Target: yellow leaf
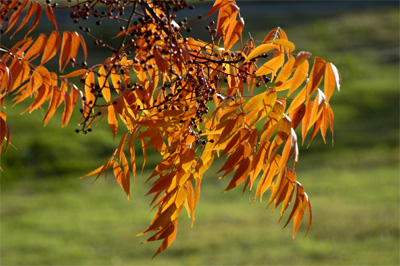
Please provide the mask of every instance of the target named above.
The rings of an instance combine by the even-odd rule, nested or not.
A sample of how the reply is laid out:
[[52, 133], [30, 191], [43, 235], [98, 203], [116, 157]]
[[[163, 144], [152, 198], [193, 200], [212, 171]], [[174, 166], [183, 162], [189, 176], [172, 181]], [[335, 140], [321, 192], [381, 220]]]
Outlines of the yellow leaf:
[[278, 87], [282, 86], [283, 83], [286, 82], [292, 72], [293, 65], [295, 61], [294, 57], [290, 55], [290, 59], [289, 60], [284, 66], [281, 70], [275, 82], [274, 87]]
[[251, 52], [243, 63], [246, 63], [256, 57], [268, 51], [276, 49], [280, 49], [279, 48], [278, 46], [273, 44], [267, 43], [268, 44], [263, 44], [257, 47]]
[[290, 96], [302, 83], [306, 81], [307, 76], [309, 69], [309, 64], [307, 60], [304, 61], [298, 66], [293, 76], [291, 84], [290, 89], [287, 96]]
[[294, 51], [295, 49], [295, 45], [291, 42], [285, 39], [275, 39], [273, 40], [269, 40], [268, 42], [275, 44], [283, 45], [284, 46], [288, 48], [290, 52]]
[[283, 65], [284, 61], [284, 55], [283, 53], [278, 56], [273, 58], [267, 62], [258, 69], [255, 74], [257, 76], [265, 75], [271, 73], [272, 73], [272, 76], [274, 76], [278, 69]]

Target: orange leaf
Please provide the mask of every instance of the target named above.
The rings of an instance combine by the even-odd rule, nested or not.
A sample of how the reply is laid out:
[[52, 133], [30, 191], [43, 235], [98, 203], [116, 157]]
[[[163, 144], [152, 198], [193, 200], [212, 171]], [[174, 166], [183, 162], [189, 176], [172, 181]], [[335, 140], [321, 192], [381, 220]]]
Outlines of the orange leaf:
[[[296, 196], [296, 200], [291, 213], [284, 227], [286, 227], [289, 222], [294, 218], [293, 229], [293, 239], [301, 223], [305, 210], [307, 207], [309, 203], [308, 197], [305, 194], [304, 188], [300, 183], [296, 181], [297, 192]], [[311, 225], [311, 220], [312, 218], [311, 213], [311, 209], [310, 208], [310, 213], [309, 228]]]
[[312, 55], [310, 52], [302, 51], [297, 54], [295, 62], [293, 68], [297, 68], [299, 66], [307, 59]]
[[50, 5], [49, 4], [45, 4], [45, 8], [46, 14], [48, 18], [52, 23], [56, 31], [58, 31], [57, 25], [56, 22], [54, 13]]
[[107, 109], [108, 117], [108, 121], [110, 129], [113, 133], [114, 138], [115, 138], [118, 128], [118, 115], [113, 105], [109, 105]]
[[128, 162], [124, 153], [122, 153], [122, 160], [123, 174], [123, 178], [122, 182], [124, 186], [123, 187], [127, 195], [129, 201], [130, 195], [130, 178], [129, 167]]
[[259, 181], [254, 199], [255, 201], [258, 196], [260, 196], [260, 201], [262, 201], [262, 196], [266, 190], [270, 187], [275, 178], [277, 173], [278, 173], [278, 168], [281, 156], [279, 154], [275, 154], [269, 161], [270, 161], [267, 167]]
[[2, 14], [2, 16], [0, 16], [0, 24], [1, 24], [10, 12], [14, 10], [15, 6], [20, 2], [18, 1], [10, 1], [12, 2], [8, 5], [0, 5], [0, 11]]
[[157, 238], [164, 239], [161, 245], [153, 257], [153, 258], [157, 255], [162, 252], [170, 246], [175, 239], [176, 238], [177, 230], [177, 219], [176, 219], [171, 222], [171, 223], [167, 228], [163, 229], [160, 233], [162, 233]]
[[248, 153], [246, 156], [245, 151], [250, 147], [245, 147], [247, 146], [251, 146], [246, 142], [244, 142], [230, 155], [221, 168], [217, 173], [219, 173], [223, 171], [227, 171], [224, 175], [224, 176], [233, 171], [237, 164], [238, 164], [248, 156]]
[[55, 56], [57, 52], [60, 47], [61, 42], [61, 38], [60, 34], [56, 31], [53, 31], [50, 35], [43, 52], [42, 59], [41, 65], [42, 63], [42, 65], [48, 61]]
[[227, 50], [228, 50], [241, 38], [243, 29], [244, 27], [244, 21], [242, 17], [240, 17], [238, 21], [232, 22], [228, 27], [226, 31], [226, 33], [224, 41], [224, 49]]
[[[69, 60], [69, 56], [71, 47], [72, 37], [71, 33], [66, 31], [67, 32], [63, 32], [62, 42], [61, 47], [61, 52], [59, 60], [59, 69], [63, 71], [67, 64]], [[63, 68], [63, 63], [65, 60], [64, 66]]]
[[327, 104], [324, 109], [323, 111], [321, 125], [321, 135], [325, 143], [326, 143], [326, 139], [325, 138], [326, 132], [328, 128], [330, 121], [330, 115], [329, 104]]
[[307, 60], [304, 60], [297, 68], [293, 76], [291, 84], [290, 89], [287, 96], [291, 95], [301, 84], [306, 81], [307, 76], [309, 69], [309, 64]]
[[7, 30], [3, 33], [5, 34], [12, 29], [18, 20], [23, 10], [27, 5], [30, 1], [23, 1], [21, 5], [18, 8], [13, 14], [9, 20]]
[[43, 121], [45, 125], [45, 127], [52, 116], [53, 116], [56, 110], [61, 103], [62, 101], [61, 95], [61, 91], [57, 88], [53, 88], [53, 93], [49, 107], [47, 112]]
[[169, 207], [162, 212], [157, 212], [151, 224], [146, 230], [139, 234], [137, 235], [139, 236], [154, 230], [159, 230], [163, 228], [165, 228], [174, 220], [170, 218], [172, 218], [178, 209], [175, 204], [171, 204]]
[[307, 104], [306, 93], [306, 87], [304, 87], [297, 95], [292, 102], [289, 107], [286, 113], [289, 114], [297, 108], [302, 104]]
[[26, 53], [25, 56], [26, 59], [31, 61], [33, 60], [40, 55], [41, 52], [43, 51], [47, 44], [47, 40], [48, 40], [47, 36], [43, 34], [40, 34], [33, 45], [31, 47]]
[[275, 82], [275, 87], [279, 87], [282, 86], [283, 83], [286, 82], [292, 72], [293, 65], [295, 61], [294, 57], [290, 55], [290, 59], [289, 60], [284, 66], [281, 70]]
[[36, 27], [39, 22], [42, 12], [42, 9], [40, 4], [36, 2], [34, 4], [36, 11], [36, 15], [34, 21], [31, 26], [28, 32], [26, 33], [25, 38], [29, 35], [29, 33], [33, 31]]
[[322, 80], [324, 72], [325, 72], [325, 67], [326, 63], [324, 59], [318, 57], [316, 58], [315, 58], [313, 67], [311, 71], [309, 80], [306, 88], [307, 90], [307, 99], [309, 98], [318, 87]]
[[260, 143], [263, 144], [267, 142], [274, 134], [282, 122], [283, 113], [285, 108], [281, 102], [280, 101], [276, 101], [272, 111], [265, 123], [261, 134]]
[[[280, 171], [277, 179], [273, 189], [271, 193], [269, 201], [267, 205], [267, 207], [272, 203], [281, 191], [282, 186], [286, 176], [286, 168]], [[280, 162], [281, 165], [282, 161], [282, 159]]]
[[324, 93], [320, 90], [318, 88], [318, 92], [316, 96], [316, 101], [313, 102], [317, 103], [313, 105], [313, 108], [310, 117], [310, 121], [308, 125], [307, 130], [309, 130], [311, 126], [315, 123], [320, 116], [326, 103], [326, 99]]
[[[68, 57], [75, 60], [78, 52], [79, 46], [79, 45], [81, 41], [79, 34], [76, 32], [72, 32], [71, 35], [72, 37], [71, 42], [70, 49]], [[71, 64], [74, 66], [74, 63]]]
[[80, 42], [81, 45], [83, 50], [84, 54], [85, 61], [87, 61], [87, 48], [86, 44], [82, 35], [76, 32], [77, 36], [78, 35]]
[[290, 116], [289, 116], [292, 122], [292, 128], [295, 129], [296, 129], [302, 120], [305, 114], [306, 108], [305, 104], [303, 103], [300, 105], [290, 113]]
[[[125, 176], [123, 171], [120, 166], [115, 160], [113, 163], [113, 169], [114, 175], [120, 185], [124, 190], [128, 196], [129, 199], [129, 188], [130, 187], [126, 187], [126, 185]], [[128, 186], [129, 186], [129, 179], [128, 181]]]
[[223, 7], [229, 4], [234, 3], [234, 1], [232, 0], [216, 0], [213, 6], [204, 19], [208, 17], [214, 13], [219, 10]]
[[[86, 97], [86, 105], [91, 106], [94, 104], [95, 100], [95, 96], [93, 91], [95, 83], [95, 77], [94, 72], [90, 71], [89, 71], [84, 79], [84, 86]], [[84, 113], [86, 114], [84, 115], [90, 115], [88, 114]]]
[[102, 93], [104, 97], [107, 102], [110, 102], [111, 98], [110, 87], [108, 82], [106, 78], [107, 74], [105, 70], [104, 66], [101, 66], [98, 71], [98, 73], [97, 77], [100, 88], [102, 88]]
[[294, 171], [293, 170], [288, 168], [287, 170], [285, 182], [286, 181], [285, 187], [286, 186], [280, 195], [278, 199], [274, 208], [280, 204], [283, 200], [283, 202], [281, 209], [279, 222], [281, 220], [285, 211], [288, 207], [292, 199], [294, 191], [296, 179], [296, 175]]
[[251, 161], [247, 156], [246, 158], [242, 160], [230, 183], [224, 192], [225, 192], [237, 186], [245, 180], [245, 179], [248, 175], [250, 171]]
[[287, 165], [289, 161], [296, 152], [296, 155], [298, 150], [297, 141], [297, 137], [295, 132], [293, 128], [291, 128], [290, 136], [288, 138], [282, 152], [281, 159], [279, 167], [279, 170], [282, 171]]
[[[34, 13], [36, 8], [35, 4], [31, 2], [28, 10], [23, 20], [20, 24], [20, 25], [15, 31], [10, 38], [10, 39], [25, 25], [29, 19]], [[25, 1], [26, 2], [25, 6], [30, 1]]]
[[73, 77], [82, 76], [88, 73], [90, 71], [87, 69], [80, 69], [76, 70], [66, 75], [59, 76], [62, 78], [68, 78]]
[[309, 101], [306, 106], [306, 109], [305, 114], [303, 118], [302, 125], [302, 143], [304, 143], [305, 138], [308, 132], [309, 126], [311, 120], [311, 116], [314, 103], [314, 101]]
[[236, 20], [237, 13], [238, 15], [240, 9], [237, 5], [233, 4], [234, 2], [233, 3], [229, 3], [222, 6], [219, 11], [217, 25], [216, 27], [217, 33], [220, 32], [224, 33], [226, 32], [226, 28], [230, 25], [229, 23], [235, 20]]
[[324, 83], [324, 89], [326, 98], [326, 102], [330, 102], [329, 101], [333, 93], [336, 84], [337, 89], [340, 90], [340, 84], [341, 80], [340, 75], [336, 68], [333, 64], [328, 62], [326, 65]]
[[62, 127], [66, 126], [68, 123], [70, 119], [72, 112], [73, 111], [71, 98], [69, 94], [65, 91], [63, 91], [64, 97], [64, 111], [62, 117]]
[[285, 114], [282, 120], [282, 123], [279, 129], [278, 133], [275, 137], [272, 143], [271, 148], [269, 152], [269, 157], [271, 158], [274, 153], [276, 153], [276, 152], [281, 145], [287, 140], [291, 133], [291, 124], [292, 124], [289, 118]]

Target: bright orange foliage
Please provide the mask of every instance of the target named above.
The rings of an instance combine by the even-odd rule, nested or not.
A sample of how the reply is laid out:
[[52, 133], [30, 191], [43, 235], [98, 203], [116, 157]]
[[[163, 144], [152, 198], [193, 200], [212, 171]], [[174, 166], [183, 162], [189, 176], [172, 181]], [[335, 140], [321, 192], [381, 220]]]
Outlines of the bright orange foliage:
[[[115, 139], [118, 129], [126, 131], [108, 162], [83, 177], [98, 176], [112, 169], [116, 179], [129, 197], [130, 182], [135, 179], [136, 163], [134, 140], [142, 144], [145, 163], [147, 148], [152, 147], [163, 157], [149, 178], [153, 183], [149, 193], [153, 195], [153, 207], [157, 208], [153, 221], [142, 234], [156, 232], [146, 241], [163, 240], [156, 255], [166, 249], [175, 239], [179, 215], [184, 207], [194, 222], [195, 209], [200, 197], [200, 188], [203, 176], [215, 159], [226, 156], [226, 162], [219, 171], [222, 178], [232, 173], [231, 180], [225, 191], [244, 183], [244, 189], [255, 190], [254, 200], [261, 199], [267, 190], [272, 191], [267, 203], [275, 209], [281, 204], [280, 220], [291, 202], [293, 207], [285, 226], [293, 219], [295, 234], [307, 209], [309, 230], [312, 218], [310, 201], [302, 185], [297, 181], [295, 171], [298, 160], [298, 145], [295, 129], [302, 121], [302, 143], [312, 127], [311, 141], [319, 130], [324, 140], [330, 124], [333, 135], [333, 114], [329, 101], [335, 87], [339, 89], [341, 78], [335, 66], [319, 57], [312, 58], [309, 52], [294, 52], [295, 46], [280, 27], [271, 30], [259, 46], [251, 39], [246, 42], [242, 40], [244, 21], [235, 1], [216, 0], [207, 17], [218, 11], [218, 21], [209, 25], [210, 40], [205, 41], [182, 37], [181, 30], [190, 31], [188, 21], [174, 22], [176, 12], [188, 6], [185, 1], [79, 1], [62, 7], [30, 1], [1, 1], [0, 22], [5, 30], [2, 36], [9, 32], [13, 35], [25, 27], [29, 28], [25, 38], [8, 47], [0, 46], [0, 107], [4, 102], [4, 98], [13, 96], [14, 105], [34, 96], [34, 100], [26, 110], [31, 112], [49, 102], [49, 107], [44, 119], [45, 126], [59, 107], [63, 104], [62, 126], [67, 125], [80, 97], [82, 117], [80, 132], [89, 133], [96, 122], [105, 116]], [[93, 16], [98, 24], [107, 19], [119, 20], [123, 26], [115, 38], [121, 41], [119, 47], [112, 47], [104, 41], [93, 36], [82, 22]], [[94, 39], [94, 44], [110, 52], [110, 58], [89, 67], [86, 62], [88, 52], [84, 34]], [[83, 32], [58, 31], [53, 8], [67, 10]], [[42, 8], [55, 29], [50, 33], [42, 33], [35, 37], [28, 37], [41, 18]], [[10, 130], [6, 122], [5, 110], [0, 112], [0, 144], [4, 143], [6, 151], [10, 141]], [[69, 63], [77, 70], [60, 75], [45, 67], [46, 63], [59, 53], [59, 69], [63, 71]], [[76, 58], [79, 50], [83, 51], [85, 62], [78, 64]], [[80, 84], [73, 84], [74, 77], [80, 77]], [[105, 12], [97, 11], [100, 2]], [[35, 16], [33, 23], [26, 23]]]

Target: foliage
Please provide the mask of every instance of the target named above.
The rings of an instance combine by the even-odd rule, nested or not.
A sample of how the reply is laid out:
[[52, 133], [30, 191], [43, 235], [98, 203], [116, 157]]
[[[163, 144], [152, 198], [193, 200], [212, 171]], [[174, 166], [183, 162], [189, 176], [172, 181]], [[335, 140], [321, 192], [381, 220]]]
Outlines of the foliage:
[[[210, 34], [210, 42], [183, 36], [183, 30], [191, 32], [187, 18], [176, 23], [176, 13], [185, 8], [193, 8], [184, 1], [85, 1], [65, 6], [42, 4], [30, 1], [2, 1], [0, 23], [6, 23], [4, 34], [13, 32], [10, 38], [26, 25], [31, 25], [24, 38], [9, 48], [1, 46], [0, 103], [2, 107], [6, 96], [13, 95], [14, 105], [34, 96], [35, 99], [25, 111], [31, 112], [40, 108], [48, 101], [49, 105], [43, 121], [45, 126], [59, 107], [64, 104], [61, 126], [67, 125], [79, 99], [82, 113], [79, 132], [89, 133], [105, 116], [115, 139], [120, 123], [124, 125], [125, 134], [121, 138], [118, 146], [107, 162], [83, 177], [98, 176], [111, 170], [129, 198], [130, 183], [134, 181], [136, 172], [135, 141], [141, 143], [145, 165], [147, 149], [151, 147], [163, 157], [147, 181], [154, 180], [148, 195], [153, 194], [152, 208], [157, 208], [153, 221], [141, 234], [157, 231], [147, 241], [164, 240], [155, 255], [165, 250], [176, 238], [178, 216], [184, 207], [194, 223], [195, 209], [200, 197], [200, 189], [203, 176], [214, 160], [226, 156], [226, 161], [220, 170], [222, 179], [230, 174], [231, 180], [225, 192], [243, 183], [243, 192], [255, 190], [254, 200], [263, 196], [270, 188], [269, 205], [273, 204], [273, 211], [281, 204], [280, 220], [292, 202], [293, 206], [285, 226], [293, 219], [293, 238], [307, 209], [309, 230], [312, 220], [311, 204], [303, 186], [297, 181], [295, 170], [298, 160], [298, 145], [295, 130], [301, 122], [302, 143], [312, 127], [311, 141], [319, 130], [324, 140], [329, 124], [333, 135], [333, 114], [329, 101], [336, 86], [339, 90], [341, 79], [335, 65], [318, 57], [312, 58], [309, 52], [294, 53], [295, 45], [289, 41], [284, 31], [278, 27], [270, 31], [258, 47], [251, 38], [245, 42], [241, 39], [244, 23], [235, 1], [217, 0], [205, 18], [218, 11], [217, 23], [211, 21], [207, 29]], [[88, 54], [85, 38], [81, 33], [58, 30], [53, 8], [68, 12], [85, 36], [93, 40], [94, 45], [104, 48], [111, 55], [104, 61], [89, 67], [86, 61]], [[116, 37], [120, 46], [109, 45], [107, 41], [92, 35], [85, 21], [93, 16], [99, 26], [109, 20], [117, 20], [123, 25]], [[41, 18], [43, 8], [55, 31], [33, 37], [27, 37], [35, 28]], [[7, 124], [5, 111], [0, 111], [1, 141], [7, 151], [10, 141], [10, 130]], [[43, 66], [59, 53], [59, 71], [63, 71], [70, 64], [77, 69], [67, 74], [58, 74]], [[78, 63], [77, 57], [79, 50], [83, 50], [84, 62]], [[323, 79], [324, 92], [319, 89]], [[26, 23], [34, 17], [33, 24]], [[309, 60], [313, 62], [311, 70]]]

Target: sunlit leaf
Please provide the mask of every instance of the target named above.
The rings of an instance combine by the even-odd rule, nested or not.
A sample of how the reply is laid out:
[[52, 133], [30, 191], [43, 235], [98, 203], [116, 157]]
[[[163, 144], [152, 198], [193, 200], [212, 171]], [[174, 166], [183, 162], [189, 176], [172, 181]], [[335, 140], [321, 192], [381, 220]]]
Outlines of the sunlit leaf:
[[257, 76], [266, 75], [272, 73], [272, 76], [274, 76], [278, 69], [283, 66], [284, 60], [284, 54], [280, 54], [280, 55], [271, 59], [260, 67], [256, 72], [255, 75]]

